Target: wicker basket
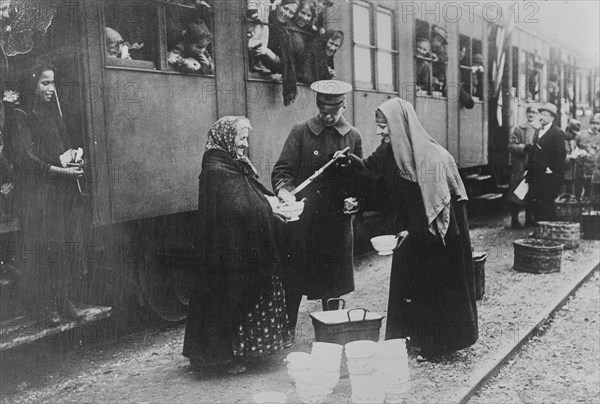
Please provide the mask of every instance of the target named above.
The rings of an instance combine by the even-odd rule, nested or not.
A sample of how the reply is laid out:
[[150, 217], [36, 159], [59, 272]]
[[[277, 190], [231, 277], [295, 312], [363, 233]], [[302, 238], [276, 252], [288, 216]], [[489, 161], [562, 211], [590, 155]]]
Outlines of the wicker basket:
[[573, 249], [579, 247], [580, 237], [580, 224], [571, 222], [561, 222], [541, 221], [537, 223], [539, 224], [536, 234], [536, 238], [556, 241], [564, 244], [564, 249]]
[[485, 292], [485, 263], [487, 258], [487, 254], [483, 252], [473, 252], [473, 262], [475, 274], [476, 294], [476, 300], [481, 300]]
[[561, 194], [555, 199], [554, 204], [556, 216], [558, 220], [562, 221], [579, 222], [581, 217], [582, 212], [588, 211], [590, 209], [591, 203], [589, 199], [585, 198], [578, 200], [574, 195], [568, 194]]
[[561, 268], [562, 253], [563, 249], [563, 244], [555, 241], [531, 238], [533, 239], [518, 239], [513, 242], [514, 248], [514, 270], [519, 272], [540, 273], [548, 273], [559, 272]]

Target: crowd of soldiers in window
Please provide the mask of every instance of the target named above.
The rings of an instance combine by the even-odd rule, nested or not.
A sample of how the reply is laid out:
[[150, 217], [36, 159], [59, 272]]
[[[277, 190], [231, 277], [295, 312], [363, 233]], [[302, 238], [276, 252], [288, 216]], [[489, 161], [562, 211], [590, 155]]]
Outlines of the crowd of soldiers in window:
[[333, 56], [343, 43], [344, 35], [342, 31], [325, 29], [325, 17], [327, 8], [332, 7], [333, 3], [328, 1], [306, 0], [248, 0], [246, 14], [248, 42], [249, 70], [255, 77], [274, 79], [280, 74], [284, 83], [295, 82], [310, 84], [317, 80], [330, 79], [335, 77]]

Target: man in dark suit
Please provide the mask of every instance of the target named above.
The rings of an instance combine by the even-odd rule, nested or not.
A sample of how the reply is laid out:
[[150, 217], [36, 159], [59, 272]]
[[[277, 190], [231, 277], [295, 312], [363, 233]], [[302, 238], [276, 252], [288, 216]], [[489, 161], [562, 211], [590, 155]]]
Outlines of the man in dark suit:
[[563, 174], [563, 165], [566, 155], [564, 140], [564, 132], [553, 123], [557, 116], [557, 107], [550, 103], [546, 103], [538, 108], [541, 127], [536, 132], [532, 143], [526, 145], [525, 149], [531, 156], [527, 165], [533, 211], [534, 216], [536, 221], [556, 221], [554, 206], [554, 200], [558, 195]]

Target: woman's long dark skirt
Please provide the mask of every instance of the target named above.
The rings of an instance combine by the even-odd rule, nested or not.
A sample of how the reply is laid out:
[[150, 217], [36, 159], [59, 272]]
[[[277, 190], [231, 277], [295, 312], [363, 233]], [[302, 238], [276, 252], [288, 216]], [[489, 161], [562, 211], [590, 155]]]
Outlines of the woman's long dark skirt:
[[391, 272], [386, 339], [410, 337], [411, 343], [431, 354], [438, 354], [458, 350], [474, 344], [478, 338], [477, 311], [476, 306], [474, 272], [471, 247], [464, 203], [453, 204], [454, 213], [450, 216], [455, 219], [459, 234], [453, 236], [447, 235], [445, 247], [440, 240], [426, 233], [411, 234], [401, 248], [394, 253]]

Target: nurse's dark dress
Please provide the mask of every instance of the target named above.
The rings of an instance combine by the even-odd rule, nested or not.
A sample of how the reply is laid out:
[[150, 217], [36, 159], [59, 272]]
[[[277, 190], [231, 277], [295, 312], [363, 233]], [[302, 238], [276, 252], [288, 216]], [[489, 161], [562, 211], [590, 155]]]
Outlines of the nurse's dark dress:
[[411, 343], [422, 348], [424, 352], [435, 354], [458, 350], [474, 344], [478, 337], [474, 274], [465, 203], [454, 198], [451, 203], [449, 228], [445, 236], [445, 246], [440, 237], [429, 233], [422, 195], [418, 183], [402, 178], [390, 145], [384, 143], [368, 158], [363, 160], [364, 166], [371, 174], [379, 177], [380, 200], [395, 217], [396, 232], [408, 230], [409, 236], [400, 248], [394, 252], [391, 272], [387, 319], [386, 339], [410, 337]]

